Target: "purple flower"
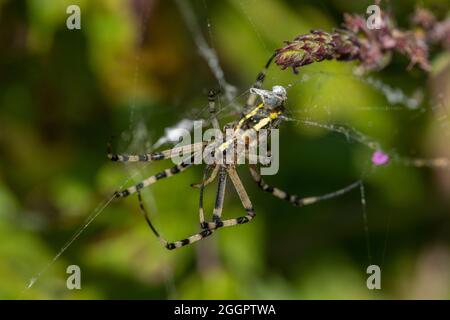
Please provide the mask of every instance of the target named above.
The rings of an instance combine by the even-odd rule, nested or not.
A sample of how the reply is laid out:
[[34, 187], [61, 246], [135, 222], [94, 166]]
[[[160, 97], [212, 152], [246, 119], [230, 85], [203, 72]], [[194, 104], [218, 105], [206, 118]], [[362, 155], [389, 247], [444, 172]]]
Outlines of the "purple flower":
[[372, 156], [372, 163], [377, 166], [379, 166], [387, 164], [389, 161], [389, 155], [385, 153], [382, 151], [375, 151]]

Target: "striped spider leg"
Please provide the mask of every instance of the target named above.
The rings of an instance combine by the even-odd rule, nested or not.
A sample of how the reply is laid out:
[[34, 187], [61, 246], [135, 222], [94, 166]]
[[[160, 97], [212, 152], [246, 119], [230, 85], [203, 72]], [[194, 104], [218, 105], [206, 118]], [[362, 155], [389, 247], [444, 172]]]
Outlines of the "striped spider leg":
[[185, 154], [191, 152], [197, 152], [203, 149], [207, 142], [200, 142], [189, 145], [182, 146], [169, 149], [159, 152], [155, 152], [144, 154], [135, 155], [121, 154], [116, 154], [112, 153], [111, 143], [108, 143], [108, 157], [111, 161], [126, 162], [149, 162], [162, 160], [169, 159], [175, 155], [181, 153]]
[[193, 162], [195, 157], [199, 151], [197, 151], [190, 156], [181, 161], [180, 163], [170, 168], [165, 169], [132, 186], [120, 191], [115, 192], [115, 197], [118, 198], [126, 197], [139, 191], [139, 190], [151, 185], [162, 179], [167, 178], [184, 171], [188, 168], [193, 165]]
[[[276, 55], [274, 52], [267, 62], [264, 68], [258, 75], [256, 81], [252, 86], [252, 88], [260, 89], [261, 88], [266, 76], [268, 70], [272, 62]], [[256, 102], [259, 95], [255, 93], [250, 90], [250, 93], [247, 99], [246, 106], [245, 106], [243, 115], [254, 108], [256, 106]]]
[[[208, 93], [208, 103], [210, 116], [210, 120], [213, 127], [215, 129], [220, 131], [220, 127], [219, 122], [217, 118], [217, 112], [216, 108], [215, 99], [217, 92], [210, 90]], [[207, 179], [205, 174], [202, 182], [200, 183], [192, 183], [190, 187], [199, 188], [202, 186], [204, 187], [214, 181], [219, 171], [220, 167], [216, 165], [213, 170], [211, 174]]]
[[266, 192], [267, 192], [280, 199], [286, 200], [295, 206], [303, 206], [313, 204], [322, 201], [338, 197], [360, 186], [362, 182], [359, 180], [349, 185], [330, 193], [325, 194], [318, 196], [304, 197], [300, 197], [297, 195], [292, 195], [278, 188], [270, 186], [263, 180], [261, 176], [258, 172], [256, 166], [250, 165], [249, 167], [251, 175], [254, 181], [255, 181], [259, 188]]

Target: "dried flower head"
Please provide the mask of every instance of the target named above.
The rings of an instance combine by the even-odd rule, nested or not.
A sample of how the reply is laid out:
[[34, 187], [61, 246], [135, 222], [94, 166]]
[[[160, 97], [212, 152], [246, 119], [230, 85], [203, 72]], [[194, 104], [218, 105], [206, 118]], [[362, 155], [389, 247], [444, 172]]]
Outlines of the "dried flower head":
[[285, 46], [277, 50], [275, 61], [282, 69], [291, 68], [297, 74], [298, 68], [312, 63], [327, 60], [349, 61], [356, 60], [360, 62], [360, 68], [364, 71], [379, 70], [385, 67], [390, 61], [392, 55], [395, 51], [405, 56], [410, 60], [409, 69], [416, 65], [427, 71], [431, 68], [428, 61], [429, 49], [429, 43], [439, 43], [445, 47], [450, 48], [450, 19], [440, 22], [428, 11], [423, 9], [416, 12], [412, 20], [417, 25], [425, 30], [420, 32], [398, 29], [391, 17], [384, 13], [381, 14], [381, 24], [379, 29], [369, 29], [363, 16], [345, 14], [343, 28], [330, 33], [323, 31], [313, 30], [309, 34], [297, 36], [293, 41], [287, 41]]

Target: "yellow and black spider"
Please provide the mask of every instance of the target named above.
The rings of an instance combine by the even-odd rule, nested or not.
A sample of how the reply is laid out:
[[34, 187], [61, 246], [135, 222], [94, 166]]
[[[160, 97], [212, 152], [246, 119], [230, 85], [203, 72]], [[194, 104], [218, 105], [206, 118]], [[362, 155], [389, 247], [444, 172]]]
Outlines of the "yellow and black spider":
[[[189, 156], [176, 165], [160, 172], [131, 187], [115, 193], [116, 198], [125, 197], [137, 192], [141, 210], [150, 228], [164, 246], [169, 250], [191, 244], [211, 235], [217, 229], [246, 223], [252, 220], [256, 215], [249, 197], [236, 171], [237, 161], [224, 163], [228, 152], [235, 152], [234, 145], [240, 143], [248, 145], [248, 141], [244, 140], [248, 131], [258, 132], [264, 129], [269, 132], [278, 127], [284, 118], [285, 106], [287, 95], [285, 88], [281, 86], [274, 86], [271, 91], [261, 89], [268, 69], [275, 55], [273, 55], [266, 64], [264, 69], [258, 74], [257, 79], [250, 91], [243, 114], [239, 120], [227, 124], [224, 129], [232, 129], [233, 134], [220, 144], [212, 144], [212, 152], [224, 155], [213, 163], [206, 165], [202, 182], [192, 186], [199, 187], [200, 191], [199, 208], [200, 232], [182, 240], [170, 242], [160, 235], [151, 222], [142, 200], [140, 190], [160, 180], [182, 172], [194, 164], [193, 158], [204, 151], [208, 144], [206, 141], [196, 143], [186, 146], [173, 148], [165, 151], [139, 155], [122, 155], [114, 154], [109, 151], [108, 156], [112, 161], [129, 162], [147, 162], [168, 159], [182, 151], [188, 152]], [[251, 176], [261, 189], [289, 202], [296, 206], [307, 205], [342, 195], [360, 185], [359, 181], [339, 190], [324, 195], [313, 197], [300, 197], [270, 186], [264, 182], [255, 165], [249, 165]], [[222, 220], [222, 212], [227, 176], [231, 179], [245, 210], [246, 214], [237, 218]], [[206, 221], [203, 208], [203, 197], [204, 187], [214, 181], [219, 176], [214, 208], [211, 221]], [[214, 129], [221, 130], [216, 116], [215, 99], [215, 93], [211, 90], [208, 95], [211, 123]], [[261, 102], [256, 106], [259, 97]]]

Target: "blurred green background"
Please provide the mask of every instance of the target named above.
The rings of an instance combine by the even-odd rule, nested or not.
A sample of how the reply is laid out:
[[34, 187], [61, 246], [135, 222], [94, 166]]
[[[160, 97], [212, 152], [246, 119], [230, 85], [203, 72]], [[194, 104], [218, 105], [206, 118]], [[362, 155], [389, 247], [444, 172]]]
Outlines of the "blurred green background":
[[[203, 299], [224, 298], [325, 299], [450, 298], [450, 170], [407, 166], [394, 162], [385, 167], [370, 167], [372, 150], [339, 134], [289, 121], [281, 129], [281, 166], [278, 175], [265, 178], [269, 183], [301, 195], [320, 195], [340, 188], [364, 176], [367, 218], [365, 223], [359, 190], [335, 199], [299, 209], [259, 191], [244, 166], [238, 170], [258, 213], [252, 224], [221, 230], [200, 243], [173, 251], [164, 250], [149, 230], [140, 213], [135, 196], [109, 204], [70, 247], [40, 277], [32, 288], [25, 290], [31, 278], [43, 269], [92, 212], [122, 185], [130, 185], [173, 163], [131, 164], [110, 163], [106, 156], [106, 143], [115, 134], [114, 149], [121, 153], [146, 152], [164, 134], [164, 130], [183, 119], [205, 118], [206, 90], [219, 86], [196, 45], [175, 1], [139, 0], [27, 0], [0, 0], [0, 299], [41, 299], [176, 298]], [[417, 69], [406, 71], [408, 61], [397, 56], [386, 70], [369, 76], [414, 97], [423, 97], [423, 102], [413, 110], [401, 103], [392, 104], [380, 90], [351, 74], [354, 63], [324, 62], [302, 68], [298, 76], [271, 66], [265, 87], [290, 84], [288, 107], [292, 118], [344, 124], [372, 136], [385, 150], [404, 157], [450, 157], [449, 138], [450, 79], [448, 52], [432, 54], [433, 71], [429, 76]], [[341, 24], [343, 12], [364, 14], [371, 1], [188, 0], [204, 38], [216, 50], [227, 80], [238, 89], [238, 102], [243, 104], [247, 90], [273, 50], [295, 36], [316, 27], [328, 31]], [[164, 180], [142, 193], [156, 227], [169, 239], [176, 240], [198, 231], [198, 191], [188, 186], [202, 178], [201, 165], [171, 179]], [[448, 1], [404, 1], [389, 4], [400, 25], [408, 28], [408, 17], [419, 3], [444, 17], [449, 11]], [[366, 267], [372, 263], [382, 267], [382, 290], [371, 291], [366, 288]], [[230, 183], [223, 215], [234, 218], [244, 212]], [[66, 7], [72, 3], [81, 7], [81, 30], [66, 29]], [[80, 265], [82, 290], [66, 289], [66, 267]], [[221, 124], [231, 119], [232, 110], [221, 97]], [[207, 189], [206, 209], [212, 210], [215, 185]]]

